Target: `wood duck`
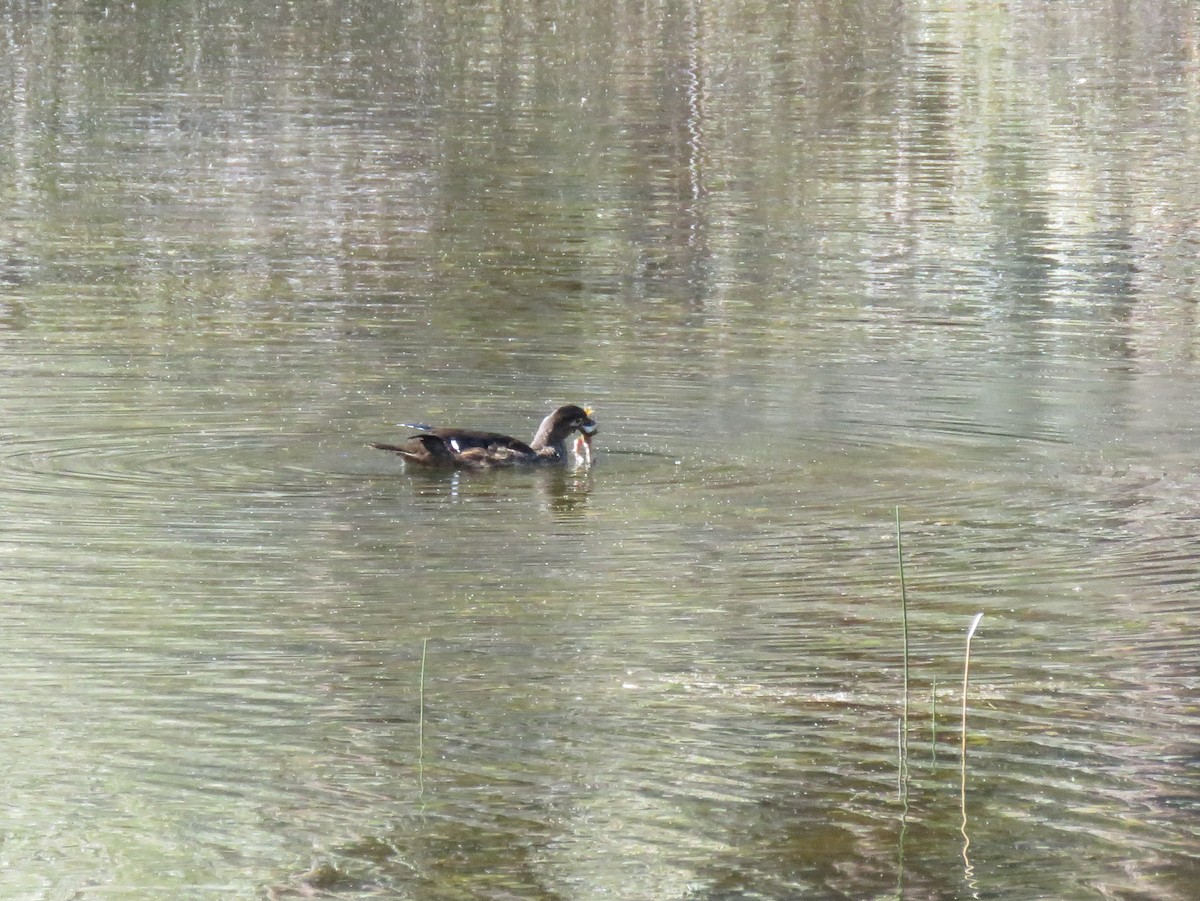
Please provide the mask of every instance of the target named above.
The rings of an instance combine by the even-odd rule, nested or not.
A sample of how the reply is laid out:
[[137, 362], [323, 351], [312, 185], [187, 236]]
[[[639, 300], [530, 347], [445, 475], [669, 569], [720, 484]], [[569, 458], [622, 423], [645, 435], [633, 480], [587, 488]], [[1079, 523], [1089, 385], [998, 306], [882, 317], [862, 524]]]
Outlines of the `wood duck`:
[[[543, 419], [530, 444], [502, 434], [453, 428], [440, 428], [408, 423], [400, 424], [420, 432], [400, 444], [372, 443], [371, 447], [396, 453], [410, 463], [425, 466], [476, 469], [534, 465], [561, 464], [568, 462], [567, 441], [575, 431], [581, 434], [573, 449], [578, 462], [591, 464], [590, 443], [598, 427], [591, 410], [575, 405], [565, 405], [556, 409]], [[586, 457], [579, 449], [580, 440], [586, 448]]]

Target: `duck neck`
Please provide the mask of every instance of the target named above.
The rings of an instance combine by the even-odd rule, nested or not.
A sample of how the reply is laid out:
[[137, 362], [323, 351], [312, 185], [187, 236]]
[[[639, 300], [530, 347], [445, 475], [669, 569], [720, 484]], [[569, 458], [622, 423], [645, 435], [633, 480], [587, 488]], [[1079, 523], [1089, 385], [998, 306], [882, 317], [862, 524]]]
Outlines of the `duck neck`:
[[565, 430], [557, 420], [553, 412], [542, 421], [531, 443], [532, 449], [541, 455], [546, 456], [552, 455], [561, 458], [565, 457], [566, 451], [566, 440], [569, 436], [571, 430]]

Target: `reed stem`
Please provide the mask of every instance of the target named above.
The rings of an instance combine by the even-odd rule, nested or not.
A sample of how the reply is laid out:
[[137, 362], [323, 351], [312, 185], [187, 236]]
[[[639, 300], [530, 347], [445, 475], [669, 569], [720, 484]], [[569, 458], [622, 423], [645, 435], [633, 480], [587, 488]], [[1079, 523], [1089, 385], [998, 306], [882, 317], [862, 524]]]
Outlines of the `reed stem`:
[[961, 731], [961, 751], [963, 764], [964, 782], [965, 778], [966, 745], [967, 737], [967, 702], [971, 646], [972, 638], [984, 613], [980, 612], [974, 618], [968, 630], [966, 641], [962, 694]]
[[909, 661], [909, 636], [907, 598], [904, 568], [900, 509], [898, 505], [895, 509], [896, 546], [901, 601], [902, 623], [903, 687], [903, 696], [900, 749], [902, 770], [907, 766], [907, 745], [910, 690]]
[[936, 683], [936, 677], [932, 677], [931, 681], [930, 704], [931, 726], [931, 760], [936, 766], [937, 758], [937, 706]]
[[974, 893], [973, 877], [974, 873], [969, 854], [970, 844], [966, 803], [966, 778], [967, 769], [966, 758], [967, 736], [967, 697], [968, 693], [971, 641], [984, 613], [980, 612], [976, 614], [968, 630], [965, 651], [962, 696], [961, 749], [961, 774], [960, 789], [961, 833], [963, 837], [963, 845], [961, 854], [964, 864], [964, 878]]
[[423, 792], [423, 757], [424, 735], [424, 703], [427, 650], [429, 640], [427, 636], [422, 642], [422, 649], [419, 679], [418, 741], [418, 775], [419, 787]]

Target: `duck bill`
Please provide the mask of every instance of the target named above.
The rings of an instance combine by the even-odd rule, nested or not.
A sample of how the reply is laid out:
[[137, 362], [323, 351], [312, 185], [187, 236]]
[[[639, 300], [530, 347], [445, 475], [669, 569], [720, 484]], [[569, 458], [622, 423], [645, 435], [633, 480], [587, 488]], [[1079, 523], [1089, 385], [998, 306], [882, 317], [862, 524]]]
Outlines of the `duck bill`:
[[591, 438], [598, 430], [598, 424], [594, 418], [594, 411], [590, 407], [583, 409], [587, 417], [587, 421], [579, 426], [579, 430], [587, 440], [590, 447]]

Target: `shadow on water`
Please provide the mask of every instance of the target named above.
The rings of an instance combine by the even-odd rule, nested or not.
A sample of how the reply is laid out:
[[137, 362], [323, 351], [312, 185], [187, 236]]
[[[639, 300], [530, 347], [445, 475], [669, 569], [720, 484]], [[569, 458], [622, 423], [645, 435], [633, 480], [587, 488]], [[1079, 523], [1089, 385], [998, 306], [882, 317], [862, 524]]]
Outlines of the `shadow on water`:
[[583, 515], [594, 486], [594, 473], [588, 470], [572, 470], [565, 467], [542, 467], [525, 471], [513, 470], [472, 471], [460, 470], [432, 470], [409, 467], [399, 476], [408, 480], [414, 497], [426, 503], [439, 502], [464, 508], [467, 519], [483, 516], [509, 505], [527, 508], [531, 497], [535, 502], [534, 506], [563, 519]]

